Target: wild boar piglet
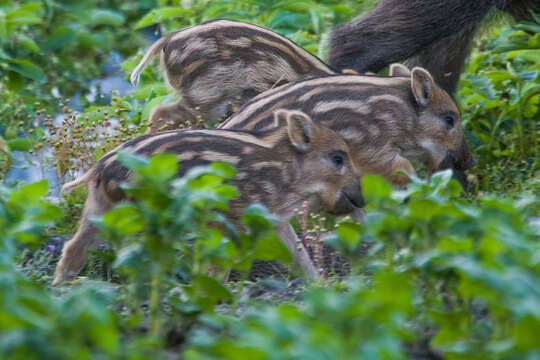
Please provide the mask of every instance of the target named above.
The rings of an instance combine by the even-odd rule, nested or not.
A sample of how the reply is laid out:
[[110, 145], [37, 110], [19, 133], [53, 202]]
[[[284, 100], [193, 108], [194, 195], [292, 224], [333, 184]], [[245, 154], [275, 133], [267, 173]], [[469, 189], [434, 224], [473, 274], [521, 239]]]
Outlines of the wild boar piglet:
[[255, 96], [267, 90], [295, 80], [315, 76], [336, 73], [318, 58], [287, 38], [269, 29], [254, 24], [233, 20], [215, 19], [169, 34], [156, 41], [148, 50], [131, 75], [131, 82], [136, 85], [144, 68], [159, 52], [162, 67], [166, 78], [171, 87], [175, 89], [179, 99], [173, 103], [156, 106], [151, 112], [149, 122], [149, 132], [178, 129], [179, 125], [188, 123], [201, 126], [200, 122], [213, 122], [231, 115], [233, 110]]
[[429, 172], [445, 167], [453, 168], [457, 172], [463, 172], [476, 164], [467, 144], [461, 124], [460, 114], [452, 98], [434, 82], [429, 72], [421, 68], [409, 69], [399, 64], [393, 64], [390, 68], [390, 76], [348, 75], [327, 75], [293, 82], [265, 92], [251, 100], [218, 127], [221, 128], [258, 132], [262, 138], [272, 137], [275, 130], [272, 113], [278, 108], [305, 112], [314, 122], [328, 127], [341, 135], [350, 146], [355, 162], [363, 173], [375, 173], [400, 186], [409, 182], [409, 176], [397, 174], [398, 169], [410, 174], [416, 174], [410, 160], [416, 159], [424, 164]]
[[88, 195], [79, 228], [73, 238], [65, 244], [61, 260], [57, 266], [54, 284], [74, 277], [83, 267], [87, 259], [87, 249], [96, 247], [100, 242], [96, 235], [97, 231], [90, 218], [100, 215], [112, 208], [118, 202], [126, 200], [126, 195], [119, 185], [130, 180], [130, 171], [117, 159], [117, 151], [123, 151], [148, 156], [160, 153], [174, 153], [181, 164], [178, 176], [182, 176], [188, 169], [218, 161], [227, 162], [235, 166], [238, 172], [232, 181], [238, 188], [240, 196], [230, 202], [230, 210], [225, 214], [234, 225], [241, 226], [240, 219], [247, 206], [254, 202], [260, 202], [284, 221], [277, 227], [278, 234], [291, 252], [295, 260], [309, 276], [317, 276], [317, 272], [304, 248], [297, 249], [297, 236], [290, 231], [288, 221], [294, 214], [294, 210], [307, 201], [309, 209], [317, 209], [338, 215], [354, 213], [364, 204], [359, 182], [360, 174], [352, 159], [348, 145], [337, 133], [323, 126], [315, 124], [308, 116], [299, 111], [277, 110], [273, 115], [276, 132], [270, 137], [262, 137], [246, 132], [230, 130], [177, 130], [142, 136], [126, 143], [104, 156], [88, 171], [81, 177], [64, 185], [63, 191], [67, 192], [84, 183], [88, 183]]

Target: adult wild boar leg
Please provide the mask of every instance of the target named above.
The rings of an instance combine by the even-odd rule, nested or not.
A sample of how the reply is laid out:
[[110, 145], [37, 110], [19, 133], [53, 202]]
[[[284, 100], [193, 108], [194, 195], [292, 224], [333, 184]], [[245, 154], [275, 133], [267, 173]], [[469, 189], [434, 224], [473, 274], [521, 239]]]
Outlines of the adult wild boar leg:
[[408, 59], [407, 64], [409, 68], [413, 68], [417, 66], [423, 67], [431, 73], [436, 83], [443, 89], [451, 95], [455, 93], [464, 65], [466, 59], [469, 54], [473, 39], [477, 28], [477, 24], [470, 24], [456, 34], [452, 35], [432, 44], [414, 56]]
[[503, 2], [499, 8], [505, 12], [509, 13], [514, 17], [516, 21], [534, 21], [532, 13], [540, 14], [540, 2], [537, 0], [510, 0], [512, 1]]
[[363, 16], [352, 21], [334, 30], [331, 36], [329, 50], [329, 64], [338, 69], [350, 68], [362, 73], [368, 71], [377, 72], [390, 63], [401, 61], [414, 55], [428, 46], [446, 37], [454, 34], [471, 24], [477, 24], [500, 0], [495, 0], [382, 0], [375, 8]]
[[320, 277], [309, 255], [304, 247], [302, 245], [298, 250], [298, 238], [291, 225], [287, 222], [285, 222], [276, 227], [276, 232], [279, 237], [287, 247], [292, 255], [296, 263], [300, 264], [301, 268], [307, 276], [311, 278], [315, 278]]

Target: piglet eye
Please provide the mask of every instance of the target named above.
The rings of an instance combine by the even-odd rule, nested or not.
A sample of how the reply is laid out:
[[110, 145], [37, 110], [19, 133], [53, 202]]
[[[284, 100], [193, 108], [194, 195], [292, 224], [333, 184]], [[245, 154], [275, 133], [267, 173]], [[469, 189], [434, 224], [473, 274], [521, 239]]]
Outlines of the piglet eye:
[[454, 127], [455, 123], [455, 117], [452, 115], [445, 115], [443, 119], [446, 126], [450, 129]]
[[344, 160], [342, 156], [340, 155], [334, 155], [333, 157], [333, 161], [335, 165], [342, 166], [344, 162]]
[[345, 164], [346, 158], [346, 154], [341, 151], [336, 151], [338, 152], [332, 153], [331, 158], [333, 164], [337, 167], [341, 167]]

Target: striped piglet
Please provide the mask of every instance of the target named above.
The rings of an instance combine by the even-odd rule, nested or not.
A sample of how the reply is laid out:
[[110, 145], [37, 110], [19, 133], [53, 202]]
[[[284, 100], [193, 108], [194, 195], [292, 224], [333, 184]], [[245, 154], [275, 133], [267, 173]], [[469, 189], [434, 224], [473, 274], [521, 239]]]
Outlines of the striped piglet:
[[177, 92], [179, 99], [174, 103], [156, 106], [151, 112], [149, 122], [149, 132], [177, 129], [179, 125], [214, 122], [232, 114], [233, 110], [264, 91], [292, 81], [319, 75], [333, 74], [336, 72], [318, 58], [287, 38], [266, 28], [245, 22], [222, 19], [218, 19], [205, 22], [164, 36], [151, 46], [131, 75], [132, 85], [137, 85], [142, 71], [159, 52], [161, 64], [168, 82]]
[[84, 183], [88, 184], [88, 195], [79, 228], [73, 238], [64, 245], [62, 257], [56, 268], [56, 277], [53, 284], [57, 284], [66, 279], [72, 279], [83, 267], [87, 259], [87, 250], [99, 244], [96, 228], [89, 219], [102, 214], [120, 202], [128, 199], [119, 184], [129, 181], [131, 173], [117, 159], [117, 151], [123, 151], [148, 156], [159, 153], [171, 153], [176, 155], [181, 165], [178, 176], [182, 176], [187, 170], [199, 165], [205, 165], [215, 161], [223, 161], [233, 164], [238, 171], [233, 181], [241, 195], [230, 202], [230, 211], [225, 214], [234, 225], [241, 227], [240, 217], [251, 202], [260, 202], [284, 221], [277, 229], [279, 235], [306, 274], [313, 277], [319, 275], [303, 246], [298, 249], [296, 234], [290, 229], [288, 221], [294, 214], [294, 209], [307, 202], [310, 209], [319, 209], [337, 215], [356, 213], [364, 204], [359, 183], [360, 174], [354, 163], [348, 146], [339, 134], [327, 128], [316, 124], [305, 114], [297, 111], [277, 110], [273, 115], [276, 131], [272, 137], [263, 137], [246, 132], [230, 130], [177, 130], [142, 136], [126, 143], [104, 156], [88, 171], [81, 177], [64, 185], [63, 191], [68, 192]]

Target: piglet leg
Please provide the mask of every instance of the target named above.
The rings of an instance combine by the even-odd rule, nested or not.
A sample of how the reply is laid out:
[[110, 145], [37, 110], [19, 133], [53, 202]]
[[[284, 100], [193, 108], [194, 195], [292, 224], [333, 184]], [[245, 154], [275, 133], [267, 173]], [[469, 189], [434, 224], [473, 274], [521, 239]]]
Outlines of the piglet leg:
[[361, 208], [355, 208], [355, 210], [349, 215], [353, 221], [357, 222], [361, 224], [366, 224], [366, 215], [365, 211]]
[[400, 187], [404, 187], [411, 182], [410, 178], [406, 175], [395, 173], [396, 171], [401, 170], [405, 171], [408, 175], [416, 176], [416, 173], [412, 165], [409, 160], [399, 154], [394, 157], [392, 161], [391, 167], [392, 171], [391, 172], [390, 179], [392, 183]]
[[56, 277], [51, 285], [57, 285], [64, 281], [69, 281], [74, 279], [84, 266], [88, 258], [88, 250], [96, 248], [100, 244], [101, 240], [97, 237], [98, 231], [97, 227], [89, 219], [100, 216], [112, 208], [112, 204], [102, 193], [92, 181], [88, 185], [88, 196], [79, 227], [73, 238], [64, 245], [61, 258], [56, 267]]
[[297, 236], [292, 227], [289, 223], [283, 223], [276, 227], [276, 231], [279, 237], [282, 241], [287, 247], [293, 256], [295, 262], [299, 264], [306, 275], [311, 278], [318, 278], [319, 274], [307, 252], [303, 245], [298, 246], [299, 241]]

